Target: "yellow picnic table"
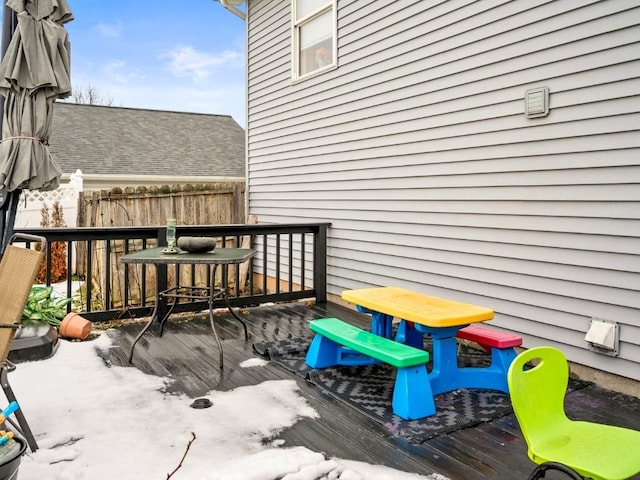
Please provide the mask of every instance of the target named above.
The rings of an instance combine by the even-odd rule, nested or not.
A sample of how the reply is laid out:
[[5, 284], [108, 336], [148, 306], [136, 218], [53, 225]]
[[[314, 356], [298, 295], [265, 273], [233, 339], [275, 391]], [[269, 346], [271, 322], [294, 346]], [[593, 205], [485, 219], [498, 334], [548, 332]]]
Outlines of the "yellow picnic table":
[[397, 287], [374, 287], [365, 289], [345, 290], [342, 294], [343, 299], [356, 305], [358, 310], [371, 315], [371, 332], [387, 338], [392, 338], [392, 324], [394, 317], [400, 320], [395, 340], [419, 348], [423, 348], [423, 335], [430, 335], [433, 346], [432, 358], [433, 366], [428, 375], [433, 395], [455, 390], [461, 388], [483, 388], [499, 390], [508, 393], [506, 374], [510, 363], [515, 356], [515, 351], [512, 347], [488, 367], [458, 367], [456, 334], [461, 329], [471, 324], [477, 324], [493, 319], [494, 311], [489, 308], [433, 296]]

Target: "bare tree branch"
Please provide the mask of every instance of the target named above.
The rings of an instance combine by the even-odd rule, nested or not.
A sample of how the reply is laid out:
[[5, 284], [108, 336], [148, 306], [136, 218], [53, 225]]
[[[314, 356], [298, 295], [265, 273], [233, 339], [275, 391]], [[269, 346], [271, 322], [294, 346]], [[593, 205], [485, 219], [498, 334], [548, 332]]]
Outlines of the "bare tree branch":
[[73, 88], [72, 97], [75, 103], [81, 104], [96, 105], [113, 106], [114, 100], [110, 96], [106, 96], [100, 92], [100, 90], [88, 83], [87, 86], [83, 88], [77, 86]]
[[191, 432], [192, 437], [190, 441], [188, 443], [185, 451], [178, 465], [171, 473], [167, 474], [166, 480], [169, 480], [181, 467], [186, 457], [193, 442], [195, 441], [196, 437], [195, 433]]

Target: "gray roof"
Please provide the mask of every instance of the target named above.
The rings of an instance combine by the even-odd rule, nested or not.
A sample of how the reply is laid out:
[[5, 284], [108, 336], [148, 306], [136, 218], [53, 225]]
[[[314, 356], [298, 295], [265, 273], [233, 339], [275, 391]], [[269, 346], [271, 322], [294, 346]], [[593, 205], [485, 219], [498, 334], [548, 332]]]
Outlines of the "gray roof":
[[53, 134], [49, 140], [51, 152], [64, 173], [72, 173], [79, 169], [85, 174], [117, 174], [245, 177], [245, 132], [230, 116], [189, 113], [55, 102], [54, 107]]

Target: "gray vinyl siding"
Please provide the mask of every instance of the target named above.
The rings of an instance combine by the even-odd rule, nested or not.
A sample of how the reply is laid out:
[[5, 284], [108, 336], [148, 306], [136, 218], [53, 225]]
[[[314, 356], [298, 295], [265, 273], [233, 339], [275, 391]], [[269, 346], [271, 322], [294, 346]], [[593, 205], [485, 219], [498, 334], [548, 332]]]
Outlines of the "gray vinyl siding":
[[[527, 347], [542, 344], [558, 345], [573, 361], [640, 380], [640, 59], [640, 6], [632, 0], [580, 1], [427, 1], [338, 0], [338, 68], [317, 77], [291, 83], [290, 0], [249, 0], [248, 13], [248, 206], [261, 222], [330, 221], [327, 291], [338, 296], [345, 289], [379, 285], [396, 285], [491, 307], [497, 312], [493, 324], [522, 335]], [[618, 359], [589, 352], [584, 338], [591, 316], [620, 322], [621, 346]], [[550, 116], [531, 120], [524, 116], [524, 91], [543, 86], [550, 88]]]

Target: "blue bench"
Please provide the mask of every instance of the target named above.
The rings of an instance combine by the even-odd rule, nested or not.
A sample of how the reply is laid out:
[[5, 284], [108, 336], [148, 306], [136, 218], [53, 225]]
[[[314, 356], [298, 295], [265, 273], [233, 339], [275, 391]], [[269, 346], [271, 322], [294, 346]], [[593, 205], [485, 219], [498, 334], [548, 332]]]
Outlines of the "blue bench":
[[354, 355], [370, 357], [372, 362], [379, 361], [391, 365], [397, 369], [392, 401], [393, 413], [404, 419], [411, 420], [434, 415], [436, 411], [426, 366], [429, 360], [428, 352], [366, 331], [336, 318], [324, 318], [310, 321], [310, 327], [316, 334], [307, 353], [306, 364], [313, 368], [325, 368], [337, 365], [354, 365], [352, 359]]

